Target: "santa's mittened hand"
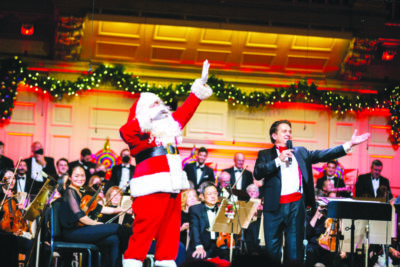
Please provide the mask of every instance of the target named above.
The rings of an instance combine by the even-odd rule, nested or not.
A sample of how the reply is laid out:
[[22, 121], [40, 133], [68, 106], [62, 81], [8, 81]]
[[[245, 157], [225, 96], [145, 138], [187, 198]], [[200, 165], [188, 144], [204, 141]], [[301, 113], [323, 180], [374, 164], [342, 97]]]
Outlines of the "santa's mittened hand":
[[201, 82], [204, 84], [206, 84], [208, 79], [208, 72], [210, 65], [208, 61], [209, 60], [205, 60], [203, 63], [203, 68], [201, 78]]

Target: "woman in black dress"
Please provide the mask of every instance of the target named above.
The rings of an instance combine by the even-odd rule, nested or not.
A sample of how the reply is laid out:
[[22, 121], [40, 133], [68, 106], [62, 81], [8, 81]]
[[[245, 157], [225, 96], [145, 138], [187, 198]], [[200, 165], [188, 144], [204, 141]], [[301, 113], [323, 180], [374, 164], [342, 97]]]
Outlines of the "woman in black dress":
[[[120, 226], [117, 224], [105, 224], [92, 219], [80, 208], [82, 194], [79, 189], [84, 185], [86, 180], [84, 167], [80, 165], [76, 165], [70, 170], [69, 185], [63, 194], [63, 197], [60, 208], [60, 219], [63, 239], [68, 242], [91, 243], [96, 245], [101, 249], [103, 265], [112, 266], [120, 266], [121, 264], [120, 260], [123, 252], [119, 244], [119, 240]], [[98, 204], [94, 211], [96, 213], [112, 214], [121, 212], [123, 208], [104, 207]], [[78, 223], [84, 224], [80, 227]]]

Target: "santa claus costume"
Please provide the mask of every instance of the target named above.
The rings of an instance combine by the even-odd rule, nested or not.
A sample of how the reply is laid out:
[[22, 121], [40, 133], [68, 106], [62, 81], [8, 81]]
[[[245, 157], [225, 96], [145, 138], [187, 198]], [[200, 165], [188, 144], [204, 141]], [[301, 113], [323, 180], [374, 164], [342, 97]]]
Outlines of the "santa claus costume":
[[138, 100], [131, 107], [127, 123], [120, 128], [121, 137], [129, 146], [131, 155], [136, 158], [136, 166], [134, 175], [130, 183], [131, 196], [133, 196], [132, 211], [135, 217], [133, 225], [133, 233], [130, 238], [128, 248], [125, 253], [123, 263], [124, 267], [142, 266], [153, 239], [156, 239], [155, 266], [176, 266], [175, 261], [178, 252], [180, 232], [180, 220], [181, 190], [190, 188], [185, 172], [182, 169], [182, 162], [176, 146], [182, 142], [181, 132], [192, 116], [202, 100], [207, 98], [212, 94], [212, 90], [206, 83], [208, 75], [208, 62], [204, 62], [202, 79], [197, 79], [192, 85], [190, 94], [186, 100], [175, 112], [171, 113], [158, 96], [152, 93], [141, 93]]

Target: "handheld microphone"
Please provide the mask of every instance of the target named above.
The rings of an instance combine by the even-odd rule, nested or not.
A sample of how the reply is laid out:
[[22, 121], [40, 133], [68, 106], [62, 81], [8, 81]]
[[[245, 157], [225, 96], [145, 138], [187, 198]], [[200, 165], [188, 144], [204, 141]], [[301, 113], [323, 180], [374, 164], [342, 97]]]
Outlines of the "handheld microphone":
[[[286, 143], [287, 150], [288, 149], [293, 149], [293, 145], [291, 140], [287, 140]], [[290, 156], [288, 159], [289, 165], [293, 164], [292, 163], [292, 159]]]

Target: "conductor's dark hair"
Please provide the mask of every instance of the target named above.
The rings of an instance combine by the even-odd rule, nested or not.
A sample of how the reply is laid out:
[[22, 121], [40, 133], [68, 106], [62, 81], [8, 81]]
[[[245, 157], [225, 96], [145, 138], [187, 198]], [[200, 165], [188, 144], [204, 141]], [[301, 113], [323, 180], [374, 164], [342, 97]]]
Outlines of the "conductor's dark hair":
[[272, 136], [275, 132], [276, 134], [279, 126], [279, 125], [284, 124], [286, 124], [290, 126], [291, 129], [291, 123], [287, 120], [278, 120], [280, 121], [276, 121], [271, 125], [269, 133], [270, 135], [270, 139], [273, 144], [275, 144], [275, 140], [276, 141]]

